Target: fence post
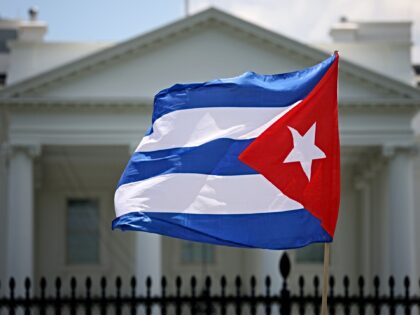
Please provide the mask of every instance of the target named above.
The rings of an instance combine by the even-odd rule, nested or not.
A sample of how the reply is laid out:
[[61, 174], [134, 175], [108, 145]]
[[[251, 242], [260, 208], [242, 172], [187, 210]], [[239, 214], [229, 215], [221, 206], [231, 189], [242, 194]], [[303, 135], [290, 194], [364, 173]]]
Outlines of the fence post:
[[250, 311], [251, 315], [256, 315], [256, 309], [257, 311], [256, 304], [256, 283], [256, 277], [254, 276], [252, 276], [250, 280], [251, 291], [250, 304]]
[[364, 279], [361, 275], [358, 280], [359, 290], [359, 314], [361, 315], [365, 315], [365, 307], [366, 303], [364, 301]]
[[304, 315], [305, 313], [305, 306], [304, 289], [305, 281], [303, 276], [300, 276], [298, 281], [299, 289], [299, 301], [298, 299], [299, 306], [298, 310], [300, 315]]
[[107, 281], [105, 277], [103, 276], [100, 281], [101, 298], [100, 307], [100, 314], [102, 315], [106, 315], [107, 313], [107, 305], [106, 300], [107, 302], [106, 293]]
[[345, 276], [343, 280], [344, 292], [344, 300], [345, 302], [343, 304], [344, 310], [344, 314], [346, 315], [350, 315], [350, 310], [351, 312], [350, 305], [351, 307], [349, 293], [350, 281], [348, 276]]
[[222, 276], [220, 281], [221, 287], [221, 296], [220, 311], [221, 315], [226, 315], [226, 291], [227, 281], [225, 276]]
[[76, 297], [76, 293], [77, 281], [75, 277], [72, 277], [70, 281], [70, 293], [71, 291], [70, 300], [70, 315], [76, 315], [77, 310]]
[[24, 313], [25, 315], [29, 315], [31, 314], [30, 305], [31, 307], [30, 300], [30, 294], [31, 282], [29, 278], [27, 277], [24, 282], [25, 290]]
[[313, 279], [314, 291], [314, 305], [313, 303], [314, 309], [314, 313], [315, 315], [319, 315], [320, 314], [320, 310], [321, 300], [319, 293], [320, 281], [318, 276], [316, 274]]
[[290, 315], [291, 308], [290, 301], [290, 291], [288, 290], [287, 283], [287, 279], [290, 273], [291, 266], [290, 265], [290, 260], [287, 253], [286, 252], [281, 256], [279, 267], [280, 271], [283, 281], [282, 288], [280, 294], [280, 314], [283, 315]]
[[410, 280], [408, 276], [407, 275], [404, 279], [405, 297], [404, 305], [405, 303], [404, 311], [405, 315], [410, 315], [411, 313], [410, 295]]
[[388, 281], [390, 293], [389, 294], [389, 314], [391, 315], [395, 315], [396, 313], [396, 307], [394, 299], [395, 280], [393, 276], [390, 276]]
[[137, 284], [136, 277], [132, 275], [130, 283], [131, 289], [131, 297], [130, 314], [132, 315], [136, 315], [137, 311], [136, 294], [136, 288]]
[[61, 309], [62, 305], [60, 301], [61, 299], [61, 289], [62, 283], [60, 278], [58, 277], [57, 276], [55, 283], [56, 290], [55, 303], [55, 315], [61, 315]]
[[116, 291], [115, 310], [115, 314], [117, 315], [121, 315], [122, 311], [121, 294], [122, 281], [121, 277], [117, 276], [115, 281]]
[[241, 315], [242, 311], [241, 302], [241, 288], [242, 282], [240, 277], [238, 276], [236, 276], [235, 281], [236, 292], [235, 299], [236, 300], [235, 305], [235, 314], [237, 315]]
[[42, 277], [40, 281], [40, 295], [39, 310], [39, 314], [41, 315], [45, 315], [46, 313], [46, 304], [45, 300], [46, 296], [46, 290], [47, 282], [45, 277]]
[[265, 281], [266, 292], [265, 293], [266, 300], [265, 307], [265, 314], [267, 315], [271, 315], [271, 303], [270, 298], [271, 294], [270, 290], [271, 284], [271, 280], [270, 276], [266, 276]]
[[192, 276], [190, 281], [191, 287], [191, 303], [190, 307], [191, 311], [191, 315], [197, 314], [196, 313], [196, 289], [197, 281], [195, 276]]
[[162, 315], [166, 315], [167, 311], [166, 304], [166, 293], [167, 281], [165, 276], [162, 276], [161, 281], [161, 313]]
[[10, 301], [9, 306], [9, 315], [14, 315], [15, 313], [15, 307], [16, 309], [15, 300], [15, 288], [16, 282], [15, 284], [15, 279], [12, 277], [9, 282], [10, 295], [9, 300]]
[[328, 300], [328, 304], [329, 312], [330, 315], [335, 315], [335, 293], [334, 295], [335, 280], [334, 276], [330, 276], [329, 281], [330, 292], [330, 296]]

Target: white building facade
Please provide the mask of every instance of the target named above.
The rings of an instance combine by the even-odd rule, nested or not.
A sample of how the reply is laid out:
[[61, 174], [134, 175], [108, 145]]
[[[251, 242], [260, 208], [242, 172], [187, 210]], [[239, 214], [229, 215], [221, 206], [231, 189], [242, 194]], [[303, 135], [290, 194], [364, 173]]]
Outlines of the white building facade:
[[[111, 231], [111, 222], [114, 217], [113, 196], [116, 184], [132, 152], [149, 126], [154, 96], [158, 91], [179, 82], [199, 82], [221, 77], [232, 77], [249, 70], [261, 73], [280, 73], [308, 67], [321, 61], [336, 49], [341, 51], [339, 100], [342, 155], [342, 191], [340, 215], [332, 250], [331, 273], [340, 276], [348, 274], [352, 279], [361, 274], [371, 277], [377, 274], [384, 277], [394, 274], [399, 282], [405, 275], [416, 276], [420, 274], [420, 232], [415, 227], [420, 224], [419, 206], [420, 162], [417, 151], [418, 143], [414, 118], [420, 106], [420, 90], [413, 87], [410, 57], [410, 23], [378, 24], [343, 22], [332, 29], [334, 44], [307, 45], [266, 30], [217, 10], [210, 9], [122, 43], [99, 43], [81, 44], [44, 42], [41, 36], [16, 37], [10, 44], [2, 65], [7, 76], [6, 85], [0, 92], [0, 216], [4, 228], [0, 230], [0, 280], [14, 275], [21, 284], [24, 277], [62, 277], [66, 283], [72, 275], [94, 277], [123, 275], [123, 281], [135, 273], [142, 282], [148, 274], [157, 280], [162, 274], [172, 279], [178, 274], [184, 277], [209, 275], [248, 276], [255, 274], [261, 280], [267, 275], [273, 275], [274, 289], [279, 287], [278, 264], [280, 252], [203, 246], [164, 237], [142, 233]], [[298, 275], [320, 274], [322, 268], [317, 247], [305, 251], [289, 251], [293, 261], [292, 284]], [[30, 22], [25, 31], [31, 31]]]

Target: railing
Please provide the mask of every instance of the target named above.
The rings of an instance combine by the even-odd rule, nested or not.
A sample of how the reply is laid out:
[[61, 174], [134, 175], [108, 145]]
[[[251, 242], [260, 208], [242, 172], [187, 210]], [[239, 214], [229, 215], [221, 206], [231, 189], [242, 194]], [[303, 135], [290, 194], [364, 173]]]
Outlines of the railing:
[[[320, 281], [318, 277], [313, 278], [313, 293], [307, 294], [305, 290], [305, 282], [303, 276], [298, 279], [298, 293], [290, 292], [288, 285], [288, 277], [290, 273], [290, 262], [288, 257], [285, 253], [280, 260], [280, 273], [283, 281], [280, 293], [272, 292], [270, 276], [266, 278], [263, 292], [257, 292], [257, 282], [255, 277], [251, 277], [246, 293], [241, 277], [236, 277], [233, 294], [227, 292], [228, 285], [225, 277], [221, 277], [219, 293], [212, 293], [212, 278], [206, 277], [203, 290], [198, 293], [197, 278], [191, 277], [189, 293], [185, 291], [180, 277], [176, 278], [174, 293], [168, 293], [168, 284], [165, 276], [161, 280], [159, 294], [152, 294], [152, 280], [148, 277], [145, 284], [145, 294], [138, 294], [138, 285], [135, 278], [131, 278], [128, 294], [122, 294], [123, 288], [121, 278], [116, 278], [114, 291], [110, 294], [106, 278], [101, 278], [99, 294], [92, 294], [92, 282], [90, 278], [86, 278], [84, 294], [77, 294], [78, 285], [75, 278], [71, 279], [69, 286], [69, 294], [63, 295], [63, 285], [61, 279], [57, 278], [54, 285], [55, 294], [47, 295], [47, 283], [45, 278], [41, 278], [38, 295], [31, 295], [32, 287], [31, 281], [27, 278], [24, 284], [24, 296], [15, 296], [16, 284], [14, 279], [10, 279], [7, 296], [0, 296], [0, 314], [15, 314], [19, 313], [28, 314], [66, 314], [75, 315], [80, 313], [88, 315], [93, 314], [161, 314], [165, 315], [204, 314], [208, 315], [217, 314], [251, 314], [271, 314], [278, 313], [282, 315], [297, 314], [320, 314], [321, 295]], [[350, 282], [348, 277], [343, 277], [343, 294], [335, 294], [336, 282], [333, 276], [329, 278], [329, 314], [388, 314], [393, 315], [398, 313], [407, 315], [420, 312], [419, 281], [414, 286], [414, 293], [410, 292], [410, 280], [405, 277], [403, 285], [404, 291], [403, 295], [395, 295], [395, 281], [392, 276], [387, 280], [388, 288], [387, 293], [380, 293], [380, 280], [376, 276], [373, 281], [373, 291], [370, 295], [365, 292], [365, 281], [363, 277], [358, 278], [356, 294], [350, 294]]]

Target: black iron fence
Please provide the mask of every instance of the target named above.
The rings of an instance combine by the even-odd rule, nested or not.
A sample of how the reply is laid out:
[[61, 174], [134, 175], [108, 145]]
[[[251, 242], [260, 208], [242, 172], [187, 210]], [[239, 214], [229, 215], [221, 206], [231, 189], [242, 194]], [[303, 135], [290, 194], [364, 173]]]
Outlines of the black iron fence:
[[[167, 280], [164, 276], [161, 280], [159, 294], [152, 294], [152, 279], [146, 279], [144, 295], [138, 292], [138, 284], [135, 278], [131, 279], [127, 293], [123, 293], [123, 284], [121, 278], [116, 279], [114, 288], [110, 288], [106, 278], [100, 279], [99, 294], [92, 294], [92, 281], [88, 277], [84, 283], [84, 294], [77, 293], [80, 288], [74, 277], [70, 280], [68, 294], [63, 294], [63, 283], [58, 277], [54, 284], [54, 293], [47, 295], [47, 281], [42, 278], [37, 289], [33, 288], [31, 281], [27, 279], [24, 284], [24, 294], [20, 297], [15, 295], [16, 285], [14, 278], [9, 280], [7, 294], [0, 295], [0, 314], [68, 314], [72, 315], [81, 314], [144, 314], [149, 315], [154, 314], [173, 315], [202, 314], [210, 315], [217, 314], [251, 314], [279, 314], [283, 315], [296, 314], [319, 314], [321, 301], [321, 284], [318, 276], [313, 279], [311, 293], [305, 290], [305, 279], [301, 276], [298, 281], [298, 292], [290, 292], [288, 281], [290, 270], [290, 261], [285, 253], [280, 260], [280, 273], [283, 281], [280, 292], [273, 292], [270, 276], [265, 279], [263, 292], [257, 292], [257, 282], [255, 277], [251, 277], [246, 289], [241, 277], [236, 277], [233, 292], [227, 292], [228, 284], [225, 276], [220, 278], [218, 285], [219, 289], [215, 293], [213, 280], [209, 277], [205, 279], [204, 288], [199, 290], [196, 277], [192, 277], [186, 287], [180, 277], [176, 278], [174, 292], [169, 293]], [[398, 314], [420, 314], [420, 280], [412, 284], [408, 278], [403, 279], [403, 294], [395, 294], [395, 281], [392, 276], [382, 286], [379, 278], [375, 277], [372, 284], [373, 292], [366, 293], [366, 283], [363, 277], [358, 278], [355, 294], [351, 293], [349, 277], [344, 277], [342, 284], [343, 292], [336, 294], [336, 281], [334, 277], [329, 278], [329, 314]], [[0, 285], [0, 292], [7, 291]]]

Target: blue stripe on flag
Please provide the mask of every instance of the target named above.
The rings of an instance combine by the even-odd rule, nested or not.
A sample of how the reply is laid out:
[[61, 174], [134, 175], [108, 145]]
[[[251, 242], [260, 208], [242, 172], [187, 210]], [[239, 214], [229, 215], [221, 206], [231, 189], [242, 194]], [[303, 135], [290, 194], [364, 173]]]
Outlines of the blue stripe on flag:
[[127, 183], [139, 181], [159, 175], [174, 173], [195, 173], [213, 175], [242, 175], [257, 174], [257, 172], [237, 159], [241, 152], [255, 139], [237, 140], [223, 138], [208, 142], [200, 146], [170, 149], [147, 152], [137, 152], [133, 154], [118, 184], [118, 187]]
[[148, 212], [135, 212], [129, 213], [115, 219], [112, 225], [113, 229], [142, 231], [161, 234], [178, 238], [221, 245], [240, 247], [252, 247], [270, 249], [285, 249], [302, 247], [314, 242], [332, 242], [331, 238], [320, 225], [320, 221], [304, 209], [281, 212], [227, 215], [212, 215], [176, 213]]
[[177, 84], [167, 89], [160, 91], [155, 97], [152, 123], [160, 117], [170, 112], [178, 110], [195, 108], [212, 107], [282, 107], [287, 106], [305, 98], [321, 79], [334, 61], [336, 57], [333, 55], [321, 63], [309, 68], [303, 70], [287, 73], [271, 75], [262, 75], [252, 72], [247, 72], [240, 76], [234, 78], [214, 80], [202, 83], [186, 84]]

